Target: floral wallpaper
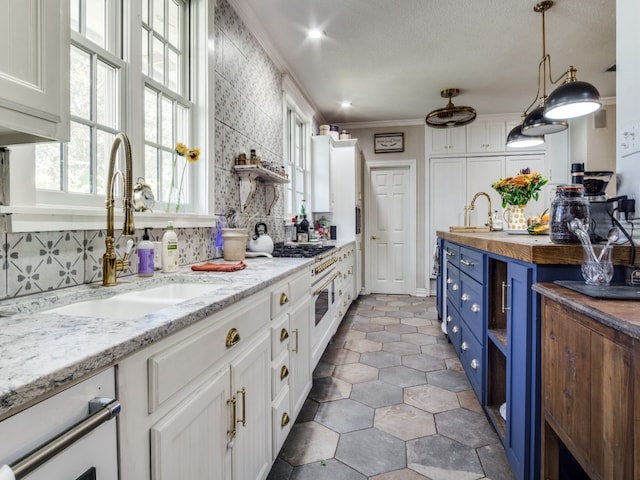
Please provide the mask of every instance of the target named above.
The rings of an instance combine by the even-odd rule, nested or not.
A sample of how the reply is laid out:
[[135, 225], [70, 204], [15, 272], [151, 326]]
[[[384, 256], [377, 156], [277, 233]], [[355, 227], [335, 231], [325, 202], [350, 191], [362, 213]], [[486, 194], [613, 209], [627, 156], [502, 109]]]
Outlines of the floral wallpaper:
[[[216, 213], [240, 208], [239, 180], [233, 169], [234, 161], [239, 152], [249, 154], [252, 148], [263, 159], [279, 164], [283, 163], [282, 99], [281, 75], [277, 68], [226, 0], [219, 0], [216, 7], [215, 58], [215, 139], [215, 197]], [[0, 280], [0, 298], [16, 297], [98, 281], [102, 279], [102, 256], [104, 252], [104, 230], [19, 233], [0, 232], [0, 262], [2, 269]], [[180, 265], [205, 261], [215, 257], [214, 228], [175, 228], [179, 238]], [[249, 201], [241, 217], [252, 230], [256, 222], [261, 221], [267, 224], [269, 234], [278, 242], [284, 239], [282, 189], [271, 215], [267, 215], [264, 185], [258, 185], [255, 196]], [[134, 248], [131, 258], [131, 269], [120, 276], [137, 272], [137, 258]], [[159, 241], [164, 229], [158, 228], [150, 231], [151, 240]], [[118, 236], [116, 247], [121, 256], [127, 240]], [[137, 237], [141, 239], [143, 231], [137, 231]]]

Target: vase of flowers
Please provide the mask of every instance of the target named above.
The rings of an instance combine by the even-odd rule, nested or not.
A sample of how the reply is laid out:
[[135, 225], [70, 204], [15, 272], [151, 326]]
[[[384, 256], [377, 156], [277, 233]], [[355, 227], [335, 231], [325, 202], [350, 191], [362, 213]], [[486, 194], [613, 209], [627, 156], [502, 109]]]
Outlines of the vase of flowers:
[[[172, 169], [172, 175], [167, 204], [166, 211], [168, 214], [172, 209], [172, 201], [175, 197], [175, 206], [174, 204], [175, 213], [178, 213], [180, 208], [182, 192], [186, 170], [188, 164], [197, 162], [199, 158], [200, 152], [199, 148], [190, 149], [183, 143], [179, 142], [175, 145]], [[184, 157], [185, 160], [179, 177], [179, 185], [177, 182], [177, 171], [179, 167], [177, 163], [179, 157]]]
[[524, 209], [531, 199], [538, 200], [541, 188], [549, 181], [537, 172], [531, 172], [529, 168], [521, 170], [516, 176], [503, 178], [491, 185], [500, 195], [502, 199], [502, 207], [507, 209], [504, 216], [510, 230], [527, 230], [527, 225]]

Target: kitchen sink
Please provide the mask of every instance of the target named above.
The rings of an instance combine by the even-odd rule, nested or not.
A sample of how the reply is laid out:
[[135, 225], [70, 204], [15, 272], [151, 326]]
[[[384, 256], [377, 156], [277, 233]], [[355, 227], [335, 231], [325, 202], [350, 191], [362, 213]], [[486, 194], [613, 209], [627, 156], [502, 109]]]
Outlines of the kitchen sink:
[[122, 319], [127, 318], [135, 318], [143, 316], [205, 294], [212, 293], [225, 284], [197, 283], [170, 283], [162, 285], [115, 295], [107, 298], [84, 300], [51, 309], [47, 309], [44, 313], [64, 315], [85, 316]]

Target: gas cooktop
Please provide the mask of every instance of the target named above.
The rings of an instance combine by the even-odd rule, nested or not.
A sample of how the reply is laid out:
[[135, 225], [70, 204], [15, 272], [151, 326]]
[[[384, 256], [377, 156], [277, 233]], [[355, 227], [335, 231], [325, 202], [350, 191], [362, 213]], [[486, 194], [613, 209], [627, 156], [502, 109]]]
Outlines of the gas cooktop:
[[311, 244], [293, 244], [275, 243], [272, 255], [274, 257], [283, 257], [306, 258], [314, 257], [335, 247], [333, 245]]

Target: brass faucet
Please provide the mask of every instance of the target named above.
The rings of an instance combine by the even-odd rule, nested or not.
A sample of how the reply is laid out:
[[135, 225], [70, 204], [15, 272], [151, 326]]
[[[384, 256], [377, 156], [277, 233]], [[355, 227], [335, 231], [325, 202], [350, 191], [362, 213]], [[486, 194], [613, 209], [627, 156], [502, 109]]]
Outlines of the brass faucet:
[[474, 195], [468, 208], [465, 209], [465, 213], [468, 218], [465, 218], [465, 223], [468, 227], [468, 223], [470, 223], [470, 212], [474, 210], [475, 203], [476, 199], [480, 196], [485, 196], [488, 201], [488, 220], [486, 225], [489, 227], [489, 230], [493, 230], [492, 211], [491, 197], [487, 193], [483, 192], [479, 192]]
[[[109, 163], [108, 179], [106, 203], [107, 215], [107, 229], [105, 241], [106, 250], [103, 256], [103, 286], [116, 286], [116, 276], [118, 271], [122, 271], [129, 267], [130, 263], [128, 259], [129, 251], [126, 251], [122, 259], [117, 259], [115, 248], [114, 229], [114, 185], [116, 176], [120, 176], [124, 184], [124, 196], [123, 201], [124, 215], [123, 236], [133, 236], [135, 232], [135, 227], [133, 219], [133, 191], [131, 146], [128, 138], [124, 133], [120, 133], [115, 136], [111, 149]], [[125, 161], [125, 171], [124, 176], [120, 170], [115, 171], [116, 154], [121, 143], [124, 147]]]

